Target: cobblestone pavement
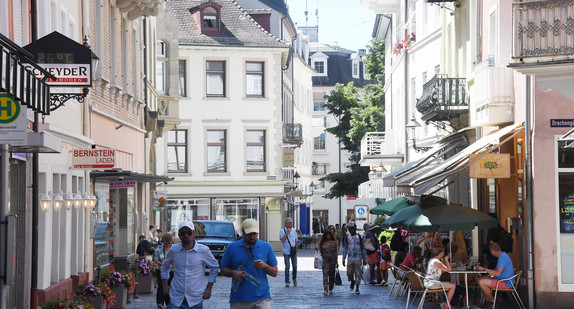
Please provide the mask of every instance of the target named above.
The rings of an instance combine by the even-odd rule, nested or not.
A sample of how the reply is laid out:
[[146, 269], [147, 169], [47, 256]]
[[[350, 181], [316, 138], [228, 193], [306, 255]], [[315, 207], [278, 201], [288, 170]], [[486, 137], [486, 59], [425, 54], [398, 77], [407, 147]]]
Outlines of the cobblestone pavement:
[[[350, 291], [346, 275], [346, 268], [339, 262], [341, 275], [343, 282], [343, 286], [335, 286], [333, 296], [323, 296], [322, 277], [321, 272], [313, 268], [313, 250], [299, 250], [298, 257], [298, 287], [284, 287], [284, 262], [281, 252], [276, 252], [278, 262], [279, 272], [277, 278], [269, 277], [273, 308], [343, 308], [347, 309], [396, 308], [404, 308], [406, 303], [406, 296], [395, 299], [388, 296], [390, 287], [383, 287], [376, 285], [360, 285], [361, 294], [357, 295]], [[229, 296], [231, 284], [231, 278], [218, 276], [212, 291], [212, 298], [203, 302], [205, 308], [229, 308]], [[156, 309], [155, 293], [147, 295], [139, 295], [139, 299], [132, 299], [126, 308]], [[439, 302], [426, 302], [424, 308], [429, 309], [441, 308]], [[502, 304], [501, 309], [514, 308], [509, 302]], [[409, 308], [416, 308], [418, 300]]]

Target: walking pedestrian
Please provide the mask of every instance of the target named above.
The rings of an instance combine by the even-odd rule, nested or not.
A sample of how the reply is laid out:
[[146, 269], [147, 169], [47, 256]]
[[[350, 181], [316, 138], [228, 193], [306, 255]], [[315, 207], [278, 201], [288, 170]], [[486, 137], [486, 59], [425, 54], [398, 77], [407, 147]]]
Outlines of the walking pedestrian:
[[252, 308], [259, 309], [271, 309], [271, 298], [267, 275], [276, 277], [278, 273], [277, 260], [274, 252], [270, 244], [258, 239], [259, 229], [259, 223], [254, 219], [249, 218], [244, 220], [242, 224], [243, 238], [228, 245], [221, 262], [221, 274], [229, 277], [233, 277], [232, 287], [230, 295], [230, 309]]
[[297, 287], [297, 232], [293, 228], [293, 221], [291, 218], [287, 217], [284, 222], [285, 226], [284, 228], [280, 230], [279, 236], [281, 241], [283, 244], [282, 252], [283, 254], [285, 265], [285, 286], [288, 287], [290, 286], [289, 276], [290, 266], [290, 262], [292, 263], [293, 269], [292, 273], [293, 285]]
[[[156, 278], [158, 283], [157, 288], [156, 298], [157, 308], [167, 308], [170, 302], [169, 295], [164, 295], [162, 282], [161, 275], [161, 267], [167, 255], [167, 253], [173, 244], [173, 237], [170, 233], [162, 235], [161, 242], [162, 243], [155, 252], [155, 257], [154, 261], [160, 268], [156, 269]], [[173, 278], [174, 274], [173, 270], [170, 270], [169, 273], [168, 286], [170, 285]]]
[[345, 267], [345, 261], [348, 256], [347, 275], [350, 282], [350, 290], [351, 292], [355, 287], [355, 293], [360, 295], [359, 287], [362, 277], [362, 266], [367, 265], [367, 257], [362, 237], [356, 233], [356, 228], [355, 223], [351, 222], [347, 227], [349, 232], [344, 243], [342, 263]]
[[[208, 247], [195, 241], [196, 232], [192, 221], [182, 221], [179, 225], [178, 233], [181, 243], [174, 245], [168, 252], [166, 257], [161, 266], [161, 275], [164, 294], [169, 294], [170, 301], [168, 309], [203, 309], [203, 301], [211, 297], [212, 286], [216, 281], [219, 265], [215, 258]], [[168, 283], [170, 269], [174, 266], [174, 276], [170, 287]], [[204, 286], [206, 266], [210, 271], [207, 285]]]
[[335, 268], [338, 267], [338, 243], [332, 231], [328, 229], [323, 234], [318, 244], [317, 248], [321, 253], [323, 261], [323, 266], [322, 270], [323, 276], [323, 281], [324, 295], [333, 295], [334, 282], [335, 278]]

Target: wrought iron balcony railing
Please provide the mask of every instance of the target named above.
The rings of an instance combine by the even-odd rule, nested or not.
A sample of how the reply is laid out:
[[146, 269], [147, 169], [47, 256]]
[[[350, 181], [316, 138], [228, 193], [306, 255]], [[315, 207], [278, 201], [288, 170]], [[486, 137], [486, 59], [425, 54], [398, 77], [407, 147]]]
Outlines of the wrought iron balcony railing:
[[422, 121], [446, 121], [455, 118], [464, 113], [468, 113], [469, 99], [466, 80], [465, 78], [450, 78], [445, 75], [441, 75], [437, 74], [423, 86], [423, 94], [416, 104], [416, 108], [422, 115]]
[[327, 164], [323, 163], [319, 163], [317, 164], [313, 164], [312, 167], [312, 175], [316, 175], [320, 176], [328, 174], [327, 173]]
[[560, 56], [572, 56], [574, 53], [574, 1], [568, 1], [549, 0], [545, 1], [535, 1], [513, 2], [513, 32], [514, 36], [513, 55], [514, 58], [523, 58], [524, 61], [528, 61], [528, 58], [539, 58], [533, 60], [540, 61], [540, 58], [548, 58], [548, 61], [556, 61], [555, 57]]
[[283, 137], [285, 141], [301, 142], [302, 140], [302, 130], [303, 132], [302, 125], [299, 123], [285, 123], [283, 129]]

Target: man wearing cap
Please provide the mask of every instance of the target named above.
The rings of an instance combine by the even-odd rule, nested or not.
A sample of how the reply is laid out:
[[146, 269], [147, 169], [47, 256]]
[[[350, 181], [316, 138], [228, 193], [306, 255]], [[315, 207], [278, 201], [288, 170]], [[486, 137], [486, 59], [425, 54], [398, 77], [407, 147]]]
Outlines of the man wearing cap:
[[249, 218], [243, 221], [242, 227], [243, 233], [243, 238], [228, 245], [221, 262], [221, 273], [226, 276], [233, 277], [232, 289], [230, 295], [230, 309], [237, 309], [248, 308], [267, 309], [271, 308], [271, 299], [269, 286], [267, 275], [276, 277], [278, 273], [277, 260], [274, 252], [270, 244], [258, 239], [259, 227], [259, 223], [254, 219]]
[[362, 266], [367, 265], [367, 257], [362, 237], [356, 233], [356, 226], [354, 222], [348, 224], [348, 230], [350, 234], [346, 236], [346, 241], [344, 242], [342, 262], [342, 265], [345, 266], [345, 259], [348, 257], [347, 273], [348, 279], [351, 282], [350, 287], [351, 292], [355, 286], [355, 293], [360, 295], [359, 287], [362, 276]]
[[[203, 309], [203, 300], [210, 298], [213, 285], [216, 281], [219, 266], [217, 261], [208, 247], [197, 242], [194, 239], [196, 235], [193, 222], [191, 221], [182, 221], [179, 225], [178, 233], [181, 243], [173, 245], [169, 251], [161, 267], [161, 274], [164, 294], [169, 294], [170, 298], [169, 309]], [[174, 270], [174, 275], [171, 284], [171, 289], [168, 284], [169, 274], [173, 264]], [[206, 266], [210, 271], [207, 286], [204, 284]]]

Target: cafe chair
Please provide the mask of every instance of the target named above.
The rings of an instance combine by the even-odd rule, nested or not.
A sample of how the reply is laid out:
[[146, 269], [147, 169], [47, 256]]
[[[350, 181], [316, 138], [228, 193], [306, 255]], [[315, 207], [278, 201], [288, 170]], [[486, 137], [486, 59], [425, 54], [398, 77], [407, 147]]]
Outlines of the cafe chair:
[[[498, 280], [495, 289], [490, 288], [493, 290], [495, 294], [494, 293], [493, 309], [494, 307], [495, 309], [498, 292], [504, 292], [511, 293], [511, 294], [516, 302], [518, 304], [519, 308], [524, 309], [526, 308], [519, 295], [516, 289], [517, 284], [518, 285], [522, 272], [523, 271], [517, 271], [514, 276], [510, 277], [512, 278]], [[497, 284], [501, 282], [505, 282], [507, 286], [511, 286], [511, 288], [499, 288]], [[511, 280], [515, 278], [515, 284], [512, 284]]]
[[408, 309], [411, 292], [415, 293], [412, 303], [414, 304], [417, 294], [422, 292], [422, 296], [419, 304], [417, 308], [420, 309], [424, 307], [425, 297], [427, 293], [442, 293], [444, 294], [447, 306], [451, 307], [450, 306], [447, 295], [448, 288], [445, 288], [442, 282], [434, 280], [430, 280], [430, 282], [435, 283], [439, 283], [442, 288], [434, 289], [429, 289], [424, 286], [423, 281], [423, 276], [417, 273], [413, 272], [407, 272], [406, 275], [407, 279], [409, 282], [409, 288], [407, 298], [406, 308]]
[[399, 268], [393, 264], [390, 264], [391, 273], [392, 273], [394, 280], [394, 282], [390, 285], [392, 285], [390, 290], [389, 292], [389, 296], [391, 296], [396, 285], [398, 291], [399, 287], [397, 284], [400, 284], [404, 277], [404, 272]]

